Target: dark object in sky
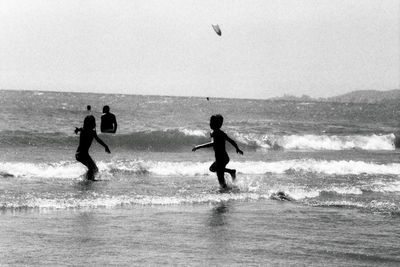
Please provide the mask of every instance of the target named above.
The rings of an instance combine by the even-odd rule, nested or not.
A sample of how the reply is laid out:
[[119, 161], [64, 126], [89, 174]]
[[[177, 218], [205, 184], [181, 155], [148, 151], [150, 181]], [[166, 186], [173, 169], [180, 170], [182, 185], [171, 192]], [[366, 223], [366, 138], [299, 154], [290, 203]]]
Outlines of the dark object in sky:
[[212, 25], [213, 28], [216, 33], [217, 33], [220, 37], [222, 33], [220, 28], [218, 24], [214, 25]]

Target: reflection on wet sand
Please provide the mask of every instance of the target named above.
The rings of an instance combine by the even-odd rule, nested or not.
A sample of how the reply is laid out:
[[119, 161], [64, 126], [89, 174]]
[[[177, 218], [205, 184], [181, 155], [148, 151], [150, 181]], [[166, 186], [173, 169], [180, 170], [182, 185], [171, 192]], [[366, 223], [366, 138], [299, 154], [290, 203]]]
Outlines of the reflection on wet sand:
[[226, 250], [231, 248], [231, 234], [229, 230], [230, 228], [230, 223], [232, 207], [229, 202], [221, 202], [211, 209], [210, 215], [208, 219], [209, 233], [209, 248], [213, 255], [219, 255], [223, 258], [226, 253]]
[[209, 226], [214, 227], [218, 226], [222, 226], [227, 225], [228, 222], [226, 217], [229, 211], [229, 203], [227, 202], [221, 202], [211, 210], [211, 214], [209, 218]]

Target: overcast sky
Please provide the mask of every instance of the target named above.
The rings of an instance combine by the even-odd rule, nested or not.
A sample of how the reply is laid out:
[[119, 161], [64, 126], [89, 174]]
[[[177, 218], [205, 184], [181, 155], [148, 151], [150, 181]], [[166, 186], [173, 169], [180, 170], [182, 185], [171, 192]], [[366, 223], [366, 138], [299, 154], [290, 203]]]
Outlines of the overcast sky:
[[[287, 94], [298, 95], [307, 94], [314, 97], [327, 97], [352, 91], [368, 89], [387, 90], [400, 88], [400, 0], [392, 0], [196, 0], [109, 0], [64, 0], [0, 0], [0, 89], [18, 89], [110, 93], [255, 98], [268, 98]], [[220, 24], [223, 36], [217, 36], [210, 24]]]

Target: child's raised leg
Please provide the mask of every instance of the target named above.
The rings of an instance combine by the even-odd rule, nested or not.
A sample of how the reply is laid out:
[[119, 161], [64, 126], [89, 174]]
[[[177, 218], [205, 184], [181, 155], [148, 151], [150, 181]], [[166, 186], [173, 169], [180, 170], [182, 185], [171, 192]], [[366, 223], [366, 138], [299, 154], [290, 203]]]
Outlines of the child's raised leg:
[[231, 175], [233, 182], [236, 178], [236, 170], [234, 169], [229, 169], [225, 168], [225, 172], [229, 173]]
[[[229, 169], [224, 167], [223, 170], [231, 175], [233, 181], [234, 180], [236, 179], [236, 170], [234, 169]], [[218, 167], [216, 162], [215, 162], [210, 166], [209, 170], [212, 172], [217, 172]]]
[[[216, 172], [219, 183], [222, 188], [227, 188], [226, 182], [224, 177], [224, 173], [229, 171], [225, 168], [226, 165], [222, 164], [224, 165], [219, 164], [216, 162], [215, 162], [210, 166], [209, 170], [212, 172]], [[231, 173], [230, 171], [229, 173]]]

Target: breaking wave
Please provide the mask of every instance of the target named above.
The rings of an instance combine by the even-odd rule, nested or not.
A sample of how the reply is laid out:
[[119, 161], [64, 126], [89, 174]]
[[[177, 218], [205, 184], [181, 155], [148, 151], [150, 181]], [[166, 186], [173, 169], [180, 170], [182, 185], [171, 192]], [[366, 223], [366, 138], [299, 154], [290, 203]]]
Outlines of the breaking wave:
[[[233, 162], [229, 163], [229, 167], [237, 169], [238, 173], [243, 174], [255, 175], [272, 174], [297, 173], [320, 173], [330, 175], [400, 175], [400, 164], [396, 163], [380, 164], [371, 162], [357, 161], [346, 161], [305, 159], [303, 160], [290, 160], [266, 162], [262, 161], [255, 161]], [[199, 162], [183, 161], [179, 162], [159, 161], [127, 160], [116, 160], [108, 162], [99, 161], [97, 164], [101, 173], [111, 176], [120, 173], [126, 175], [143, 175], [148, 174], [160, 176], [205, 176], [210, 175], [209, 168], [212, 162]], [[84, 174], [86, 169], [79, 162], [66, 161], [54, 163], [35, 163], [13, 162], [0, 162], [0, 172], [4, 178], [11, 177], [38, 178], [61, 178], [70, 179], [77, 178]]]
[[329, 135], [291, 135], [275, 136], [251, 134], [246, 135], [242, 134], [236, 134], [236, 139], [247, 145], [267, 149], [303, 150], [307, 151], [314, 150], [349, 150], [353, 149], [368, 150], [394, 150], [395, 148], [394, 142], [395, 138], [395, 134], [379, 135], [374, 134], [370, 135], [353, 135], [349, 136]]
[[[298, 150], [302, 151], [325, 150], [349, 150], [353, 149], [368, 150], [395, 150], [395, 134], [378, 135], [376, 134], [368, 135], [351, 135], [347, 136], [333, 135], [275, 135], [231, 132], [232, 137], [243, 147], [250, 150]], [[208, 132], [203, 130], [181, 128], [177, 129], [157, 130], [140, 131], [124, 134], [108, 135], [98, 134], [111, 148], [116, 147], [128, 150], [163, 151], [187, 151], [195, 145], [209, 141]], [[58, 132], [50, 133], [46, 133], [23, 131], [0, 131], [0, 146], [5, 146], [62, 147], [73, 147], [77, 145], [78, 141], [78, 136], [74, 135], [71, 129], [71, 134], [67, 134]]]
[[[104, 192], [92, 190], [77, 193], [71, 190], [71, 185], [85, 188], [84, 174], [86, 170], [80, 163], [70, 161], [50, 163], [0, 162], [0, 178], [6, 183], [31, 183], [37, 186], [46, 186], [57, 181], [58, 190], [43, 191], [37, 190], [19, 191], [15, 188], [3, 191], [0, 201], [0, 210], [43, 209], [77, 209], [110, 208], [137, 205], [176, 205], [216, 203], [226, 201], [255, 201], [268, 199], [281, 200], [272, 197], [279, 192], [284, 192], [289, 200], [313, 206], [366, 209], [364, 210], [395, 213], [400, 211], [399, 205], [395, 203], [392, 197], [400, 192], [400, 182], [397, 177], [400, 173], [400, 163], [382, 164], [359, 161], [330, 161], [307, 159], [269, 162], [252, 161], [244, 162], [230, 162], [231, 167], [236, 168], [240, 174], [233, 186], [238, 189], [221, 194], [218, 190], [214, 175], [207, 170], [211, 162], [176, 162], [168, 161], [118, 160], [107, 162], [99, 161], [100, 179], [109, 181], [102, 185], [113, 190]], [[132, 190], [116, 190], [127, 183], [132, 186]], [[345, 175], [339, 179], [333, 180], [339, 175]], [[195, 176], [201, 179], [190, 179]], [[302, 176], [295, 176], [298, 172]], [[285, 177], [282, 181], [279, 177]]]

